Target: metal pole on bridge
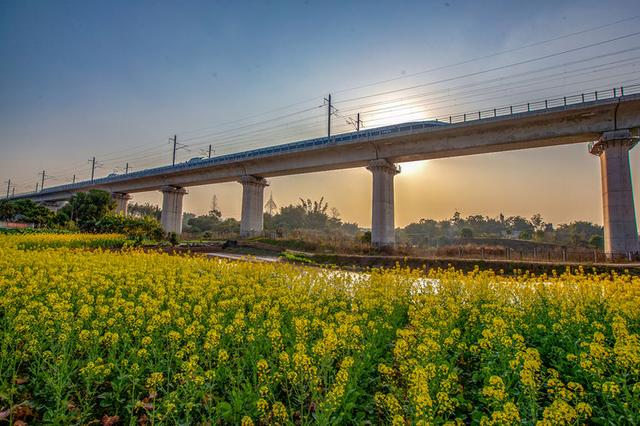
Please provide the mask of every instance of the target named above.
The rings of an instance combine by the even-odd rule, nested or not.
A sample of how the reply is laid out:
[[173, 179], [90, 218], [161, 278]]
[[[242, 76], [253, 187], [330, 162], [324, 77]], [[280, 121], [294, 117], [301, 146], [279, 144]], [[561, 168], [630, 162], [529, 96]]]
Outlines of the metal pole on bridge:
[[209, 144], [208, 151], [208, 156], [209, 160], [211, 158], [212, 150], [212, 146], [213, 145]]
[[176, 156], [177, 142], [177, 135], [174, 135], [173, 139], [170, 139], [170, 141], [173, 141], [173, 150], [172, 165], [175, 165]]
[[91, 182], [95, 181], [94, 180], [95, 166], [95, 157], [92, 157], [92, 165], [91, 178]]
[[6, 198], [9, 198], [10, 189], [11, 183], [11, 179], [9, 179], [8, 182], [7, 187], [7, 191]]
[[129, 163], [126, 163], [125, 170], [125, 174], [128, 174], [129, 170]]
[[332, 105], [331, 94], [329, 94], [327, 98], [324, 98], [328, 105], [327, 116], [327, 126], [328, 142], [332, 141], [331, 140], [331, 125]]
[[332, 105], [331, 98], [331, 94], [329, 94], [328, 97], [328, 140], [330, 143], [331, 135], [331, 111]]
[[42, 177], [40, 189], [42, 191], [44, 188], [45, 172], [43, 169], [42, 176]]

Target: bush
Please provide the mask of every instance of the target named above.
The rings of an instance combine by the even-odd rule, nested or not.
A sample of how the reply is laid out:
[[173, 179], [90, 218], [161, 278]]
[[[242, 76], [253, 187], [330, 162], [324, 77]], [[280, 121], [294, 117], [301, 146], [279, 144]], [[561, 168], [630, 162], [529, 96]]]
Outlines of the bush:
[[19, 199], [21, 200], [9, 201], [3, 201], [0, 205], [0, 220], [11, 220], [23, 223], [30, 223], [40, 227], [50, 224], [54, 217], [54, 213], [44, 206], [29, 199]]
[[164, 238], [164, 233], [159, 222], [155, 218], [149, 217], [140, 218], [115, 214], [108, 214], [94, 224], [94, 231], [101, 233], [120, 233], [126, 235], [130, 238], [135, 240], [139, 243], [146, 239], [158, 241]]
[[370, 244], [371, 242], [371, 231], [366, 231], [361, 235], [360, 240], [363, 243]]

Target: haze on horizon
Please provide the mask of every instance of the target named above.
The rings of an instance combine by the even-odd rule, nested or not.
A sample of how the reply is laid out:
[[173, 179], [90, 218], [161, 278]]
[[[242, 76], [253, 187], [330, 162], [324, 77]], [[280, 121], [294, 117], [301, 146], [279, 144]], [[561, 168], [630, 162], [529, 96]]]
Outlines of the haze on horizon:
[[[640, 11], [635, 1], [469, 2], [452, 0], [439, 2], [402, 1], [373, 4], [369, 2], [189, 2], [184, 5], [166, 1], [56, 2], [7, 0], [0, 7], [0, 180], [16, 182], [16, 192], [33, 191], [43, 169], [48, 173], [47, 187], [69, 182], [72, 175], [88, 180], [93, 155], [102, 165], [96, 176], [122, 171], [127, 161], [133, 171], [171, 163], [170, 137], [175, 135], [190, 148], [178, 151], [178, 162], [204, 154], [210, 143], [217, 154], [326, 135], [326, 108], [322, 99], [330, 92], [338, 112], [333, 118], [332, 134], [353, 130], [347, 121], [360, 111], [365, 127], [420, 120], [640, 82]], [[396, 177], [396, 227], [425, 218], [444, 219], [459, 211], [464, 215], [541, 215], [553, 224], [581, 220], [603, 223], [599, 160], [588, 153], [585, 144], [425, 161], [401, 165], [404, 171]], [[324, 199], [339, 210], [343, 220], [369, 227], [371, 219], [371, 175], [365, 168], [273, 178], [264, 198], [272, 194], [279, 207], [297, 202], [298, 198]], [[229, 183], [188, 188], [183, 210], [203, 215], [209, 210], [213, 193], [224, 216], [240, 217], [241, 184]], [[640, 147], [630, 153], [637, 218], [640, 211]], [[134, 194], [133, 202], [161, 203], [161, 193]]]

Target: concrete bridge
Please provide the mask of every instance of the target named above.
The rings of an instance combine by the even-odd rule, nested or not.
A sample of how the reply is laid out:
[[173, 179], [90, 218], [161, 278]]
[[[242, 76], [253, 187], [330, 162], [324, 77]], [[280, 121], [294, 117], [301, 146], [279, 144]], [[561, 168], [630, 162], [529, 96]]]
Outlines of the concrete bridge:
[[241, 236], [255, 235], [263, 230], [263, 193], [270, 177], [366, 166], [373, 176], [372, 244], [376, 246], [392, 245], [395, 241], [394, 210], [394, 176], [402, 171], [395, 163], [411, 161], [589, 142], [590, 152], [599, 157], [601, 167], [605, 238], [605, 251], [610, 257], [626, 256], [639, 250], [628, 152], [637, 143], [640, 125], [640, 86], [636, 86], [634, 95], [619, 88], [608, 91], [506, 107], [432, 121], [406, 123], [279, 145], [121, 175], [49, 188], [36, 193], [18, 194], [13, 199], [26, 198], [45, 203], [59, 203], [69, 199], [74, 193], [95, 189], [110, 191], [117, 202], [117, 211], [126, 213], [131, 193], [159, 190], [163, 193], [162, 224], [165, 231], [180, 234], [182, 225], [182, 200], [189, 186], [235, 181], [243, 186]]

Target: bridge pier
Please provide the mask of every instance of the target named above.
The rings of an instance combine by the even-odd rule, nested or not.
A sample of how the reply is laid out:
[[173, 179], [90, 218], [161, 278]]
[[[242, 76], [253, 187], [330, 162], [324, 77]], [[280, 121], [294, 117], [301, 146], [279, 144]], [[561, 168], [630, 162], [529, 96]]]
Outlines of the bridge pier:
[[263, 204], [264, 188], [269, 185], [266, 179], [248, 175], [244, 175], [239, 181], [243, 187], [242, 210], [241, 214], [240, 237], [249, 237], [257, 235], [263, 232]]
[[628, 257], [630, 253], [637, 253], [639, 249], [638, 232], [636, 222], [629, 156], [629, 151], [638, 141], [632, 137], [629, 130], [617, 130], [603, 133], [600, 139], [590, 147], [590, 152], [600, 157], [603, 206], [604, 242], [605, 253], [609, 259]]
[[373, 247], [380, 247], [391, 246], [395, 244], [394, 207], [394, 176], [400, 172], [399, 168], [385, 159], [372, 160], [366, 168], [372, 172], [373, 178], [372, 211], [372, 220], [371, 243]]
[[161, 216], [161, 225], [166, 234], [174, 233], [180, 236], [182, 229], [182, 207], [183, 197], [187, 192], [184, 188], [171, 186], [165, 186], [160, 189], [163, 195], [163, 204]]
[[131, 195], [127, 193], [121, 193], [114, 192], [112, 195], [112, 199], [116, 202], [115, 213], [119, 214], [128, 215], [128, 201], [132, 199]]

